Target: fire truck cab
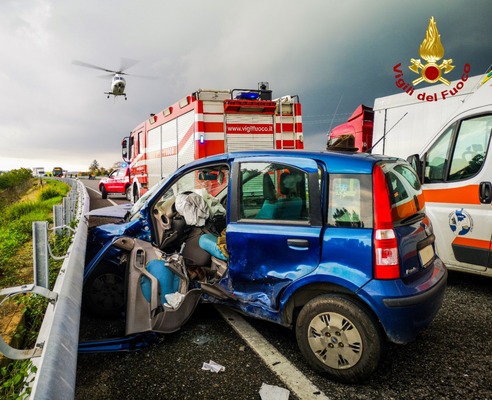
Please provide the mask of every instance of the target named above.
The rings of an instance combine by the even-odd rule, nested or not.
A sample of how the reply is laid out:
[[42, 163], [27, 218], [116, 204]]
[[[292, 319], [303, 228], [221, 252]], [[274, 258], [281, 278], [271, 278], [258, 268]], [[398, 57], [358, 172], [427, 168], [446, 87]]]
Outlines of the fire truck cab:
[[220, 153], [245, 150], [296, 149], [303, 149], [303, 139], [301, 105], [297, 95], [280, 97], [272, 100], [272, 93], [266, 82], [261, 82], [258, 89], [208, 90], [200, 89], [185, 97], [139, 124], [122, 142], [122, 158], [129, 163], [131, 179], [130, 195], [134, 202], [151, 187], [183, 165], [193, 160]]

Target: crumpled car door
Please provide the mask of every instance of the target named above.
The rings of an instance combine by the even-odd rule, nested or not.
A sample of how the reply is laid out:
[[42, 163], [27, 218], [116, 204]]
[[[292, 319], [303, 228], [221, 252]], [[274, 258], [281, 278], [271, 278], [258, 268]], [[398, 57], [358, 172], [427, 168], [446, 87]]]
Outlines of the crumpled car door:
[[126, 324], [125, 333], [130, 334], [149, 331], [164, 333], [171, 333], [177, 331], [189, 318], [196, 307], [202, 292], [197, 288], [189, 289], [189, 282], [182, 255], [176, 253], [169, 255], [162, 252], [151, 244], [135, 238], [134, 244], [129, 256], [129, 266], [127, 272]]

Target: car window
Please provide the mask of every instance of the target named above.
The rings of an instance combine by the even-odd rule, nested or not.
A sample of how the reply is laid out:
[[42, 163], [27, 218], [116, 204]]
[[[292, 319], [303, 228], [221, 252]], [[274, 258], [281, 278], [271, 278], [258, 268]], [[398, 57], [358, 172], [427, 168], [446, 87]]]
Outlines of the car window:
[[403, 177], [411, 186], [411, 187], [417, 191], [421, 191], [421, 185], [419, 180], [414, 169], [409, 166], [411, 165], [400, 164], [398, 164], [394, 166], [394, 171]]
[[[157, 199], [153, 206], [159, 208], [166, 204], [170, 204], [167, 200], [171, 200], [177, 196], [175, 195], [193, 192], [202, 196], [209, 206], [213, 206], [219, 202], [225, 207], [227, 198], [227, 188], [229, 177], [229, 170], [228, 165], [221, 165], [211, 167], [203, 168], [191, 171], [183, 175], [164, 191]], [[135, 219], [139, 217], [138, 213], [145, 203], [148, 200], [153, 196], [155, 192], [161, 188], [163, 181], [155, 185], [138, 200], [131, 209], [131, 220]]]
[[347, 227], [372, 228], [372, 201], [371, 176], [360, 174], [330, 174], [329, 179], [328, 210], [327, 214], [328, 220], [328, 225], [332, 227]]
[[224, 165], [203, 168], [191, 171], [181, 177], [163, 193], [160, 200], [167, 200], [179, 194], [190, 192], [194, 192], [201, 195], [206, 196], [207, 194], [213, 197], [217, 196], [220, 193], [227, 187], [229, 176], [229, 171], [228, 166]]
[[240, 211], [242, 219], [293, 221], [309, 221], [309, 202], [308, 173], [291, 166], [277, 163], [259, 162], [252, 163], [245, 162], [240, 165], [241, 182], [240, 195]]
[[391, 163], [379, 163], [385, 174], [389, 194], [389, 198], [392, 209], [392, 214], [393, 222], [397, 224], [404, 220], [417, 214], [424, 206], [424, 200], [421, 186], [415, 171], [409, 164], [395, 162]]

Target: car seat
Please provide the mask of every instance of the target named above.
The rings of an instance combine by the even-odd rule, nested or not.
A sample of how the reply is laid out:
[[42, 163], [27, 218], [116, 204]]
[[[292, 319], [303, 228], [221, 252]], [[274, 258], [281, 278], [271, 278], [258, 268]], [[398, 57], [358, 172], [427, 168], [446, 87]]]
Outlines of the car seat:
[[285, 197], [278, 200], [277, 208], [275, 218], [281, 220], [297, 220], [301, 218], [302, 201], [297, 192], [298, 183], [302, 181], [302, 176], [297, 174], [292, 174], [288, 172], [283, 172], [280, 176], [280, 191]]
[[271, 178], [269, 174], [265, 173], [263, 176], [263, 194], [264, 200], [263, 204], [261, 208], [255, 217], [257, 219], [274, 219], [276, 211], [277, 203], [277, 197], [275, 191], [275, 187]]
[[199, 239], [199, 245], [203, 250], [207, 251], [210, 255], [226, 262], [227, 258], [218, 247], [217, 244], [218, 237], [208, 233], [204, 233], [206, 234], [201, 235]]

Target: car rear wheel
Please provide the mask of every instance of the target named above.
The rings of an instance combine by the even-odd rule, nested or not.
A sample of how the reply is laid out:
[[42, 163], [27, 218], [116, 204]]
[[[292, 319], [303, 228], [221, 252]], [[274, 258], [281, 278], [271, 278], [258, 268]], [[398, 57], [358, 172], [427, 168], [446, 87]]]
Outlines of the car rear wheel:
[[108, 193], [104, 186], [102, 186], [101, 189], [101, 195], [102, 199], [107, 199]]
[[84, 308], [96, 316], [108, 318], [117, 318], [124, 309], [125, 299], [125, 289], [124, 274], [122, 269], [110, 264], [98, 264], [84, 283], [83, 294], [83, 304]]
[[330, 379], [345, 383], [360, 383], [369, 377], [377, 367], [381, 356], [383, 344], [382, 336], [378, 324], [366, 310], [348, 297], [341, 295], [322, 295], [311, 300], [301, 309], [296, 324], [296, 337], [301, 352], [313, 369], [328, 376]]

